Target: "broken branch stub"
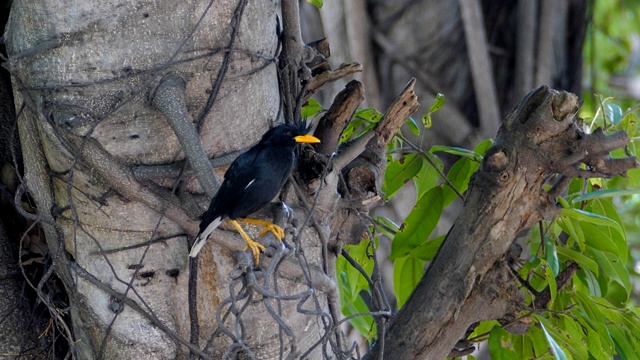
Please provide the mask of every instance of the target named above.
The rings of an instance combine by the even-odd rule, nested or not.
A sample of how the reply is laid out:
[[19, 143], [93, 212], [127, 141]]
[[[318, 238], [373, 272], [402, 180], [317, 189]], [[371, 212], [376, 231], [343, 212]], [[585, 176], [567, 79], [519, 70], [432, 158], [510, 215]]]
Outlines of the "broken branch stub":
[[[605, 134], [600, 130], [588, 135], [582, 129], [580, 120], [576, 115], [579, 107], [578, 98], [573, 94], [542, 86], [527, 94], [509, 115], [503, 120], [494, 145], [485, 154], [482, 165], [471, 180], [462, 212], [452, 227], [438, 253], [416, 288], [389, 328], [385, 340], [385, 358], [445, 358], [457, 340], [464, 337], [464, 330], [477, 321], [497, 318], [495, 312], [488, 308], [471, 312], [464, 310], [470, 307], [478, 309], [475, 290], [495, 263], [501, 260], [518, 234], [530, 228], [539, 221], [556, 215], [561, 210], [554, 196], [563, 190], [556, 188], [548, 193], [544, 188], [548, 179], [557, 174], [564, 176], [555, 187], [566, 187], [572, 177], [612, 176], [638, 166], [637, 158], [612, 159], [608, 152], [626, 146], [629, 140], [625, 133]], [[378, 349], [374, 348], [366, 358], [378, 358]], [[505, 301], [504, 296], [496, 296], [496, 301]], [[503, 284], [498, 290], [505, 292]], [[506, 313], [501, 318], [513, 315]]]

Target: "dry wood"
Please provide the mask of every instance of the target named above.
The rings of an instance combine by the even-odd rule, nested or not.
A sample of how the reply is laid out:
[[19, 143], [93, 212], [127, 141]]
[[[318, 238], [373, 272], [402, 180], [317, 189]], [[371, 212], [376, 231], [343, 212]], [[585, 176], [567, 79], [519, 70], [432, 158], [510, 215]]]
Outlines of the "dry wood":
[[[552, 193], [546, 192], [543, 187], [550, 175], [561, 174], [566, 178], [612, 176], [638, 166], [637, 158], [611, 159], [608, 151], [626, 146], [629, 140], [625, 133], [606, 135], [600, 131], [590, 135], [583, 132], [575, 115], [579, 105], [577, 97], [571, 93], [555, 91], [543, 86], [528, 94], [503, 121], [494, 146], [487, 151], [481, 167], [472, 179], [462, 212], [447, 235], [443, 245], [415, 290], [389, 329], [385, 338], [384, 358], [421, 359], [440, 359], [447, 356], [457, 340], [464, 337], [465, 328], [480, 320], [511, 317], [509, 301], [517, 301], [517, 296], [505, 282], [488, 281], [488, 272], [501, 261], [515, 238], [541, 220], [555, 215], [561, 210], [554, 195], [562, 190], [555, 188]], [[490, 287], [493, 295], [478, 295]], [[375, 358], [379, 355], [376, 347], [368, 357]], [[579, 169], [585, 165], [590, 171]], [[492, 278], [503, 278], [495, 273]], [[560, 181], [564, 187], [569, 181]]]

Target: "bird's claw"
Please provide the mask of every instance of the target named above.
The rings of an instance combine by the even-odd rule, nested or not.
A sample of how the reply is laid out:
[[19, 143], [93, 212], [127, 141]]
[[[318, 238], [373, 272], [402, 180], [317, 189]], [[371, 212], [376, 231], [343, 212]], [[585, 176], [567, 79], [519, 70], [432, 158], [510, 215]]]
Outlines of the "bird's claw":
[[260, 231], [259, 236], [261, 237], [267, 233], [267, 232], [271, 232], [281, 243], [284, 237], [284, 233], [283, 229], [279, 226], [275, 224], [267, 224], [269, 225], [264, 225], [264, 228]]
[[265, 251], [266, 249], [263, 245], [255, 241], [251, 240], [245, 240], [246, 244], [245, 251], [248, 247], [252, 251], [253, 255], [254, 255], [256, 264], [258, 264], [260, 260], [260, 252]]

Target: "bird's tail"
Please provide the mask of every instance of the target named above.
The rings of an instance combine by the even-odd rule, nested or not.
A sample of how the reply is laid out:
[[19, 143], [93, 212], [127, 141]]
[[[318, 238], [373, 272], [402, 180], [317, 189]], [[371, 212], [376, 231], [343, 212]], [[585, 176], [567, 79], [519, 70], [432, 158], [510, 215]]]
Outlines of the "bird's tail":
[[220, 225], [222, 221], [222, 217], [218, 217], [211, 222], [205, 229], [205, 230], [199, 233], [195, 240], [194, 244], [193, 244], [189, 254], [190, 257], [196, 257], [199, 252], [204, 245], [210, 234]]

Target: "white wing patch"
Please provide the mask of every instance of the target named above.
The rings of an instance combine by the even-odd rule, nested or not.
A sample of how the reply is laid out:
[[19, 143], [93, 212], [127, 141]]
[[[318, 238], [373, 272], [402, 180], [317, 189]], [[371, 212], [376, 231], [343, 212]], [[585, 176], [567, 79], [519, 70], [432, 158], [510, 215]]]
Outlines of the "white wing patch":
[[252, 179], [245, 187], [244, 189], [246, 190], [250, 186], [254, 183], [256, 179]]
[[222, 217], [218, 217], [211, 222], [205, 229], [203, 232], [198, 235], [190, 251], [189, 256], [192, 257], [196, 257], [199, 251], [201, 250], [209, 236], [222, 222]]

